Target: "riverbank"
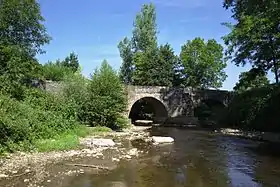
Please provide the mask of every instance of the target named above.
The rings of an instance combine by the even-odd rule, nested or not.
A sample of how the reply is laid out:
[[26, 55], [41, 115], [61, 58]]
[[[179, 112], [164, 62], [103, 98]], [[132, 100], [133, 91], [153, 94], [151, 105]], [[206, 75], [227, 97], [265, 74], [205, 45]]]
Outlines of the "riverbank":
[[[151, 127], [132, 127], [121, 132], [104, 132], [94, 133], [88, 136], [79, 139], [79, 146], [74, 146], [75, 149], [71, 150], [57, 150], [49, 152], [35, 152], [31, 153], [19, 152], [7, 155], [0, 158], [0, 186], [12, 186], [20, 183], [23, 186], [35, 186], [45, 181], [50, 182], [48, 178], [53, 178], [65, 175], [76, 174], [85, 172], [86, 169], [91, 171], [89, 172], [107, 171], [115, 168], [117, 163], [123, 160], [128, 160], [138, 156], [141, 152], [132, 146], [130, 141], [138, 139], [147, 140], [149, 139], [149, 134], [146, 130]], [[60, 171], [55, 174], [51, 170]], [[44, 145], [50, 145], [53, 143], [48, 143]], [[51, 177], [50, 173], [56, 175]], [[57, 148], [61, 146], [53, 146]]]
[[280, 143], [280, 135], [279, 133], [265, 132], [251, 131], [247, 131], [236, 129], [227, 128], [223, 128], [218, 131], [219, 130], [214, 131], [217, 132], [221, 133], [225, 135], [236, 136], [243, 138], [246, 138], [254, 140], [264, 141], [274, 143]]

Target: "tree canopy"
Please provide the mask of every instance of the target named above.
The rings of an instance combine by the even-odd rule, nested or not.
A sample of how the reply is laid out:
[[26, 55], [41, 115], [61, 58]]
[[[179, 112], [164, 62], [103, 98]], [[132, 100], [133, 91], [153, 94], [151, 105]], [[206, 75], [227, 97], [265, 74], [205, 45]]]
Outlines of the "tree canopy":
[[130, 40], [126, 37], [123, 41], [120, 42], [118, 46], [120, 53], [120, 55], [123, 61], [120, 71], [120, 77], [122, 81], [126, 84], [142, 85], [159, 86], [171, 86], [173, 81], [173, 73], [176, 60], [175, 61], [176, 57], [171, 46], [169, 44], [158, 46], [157, 41], [157, 32], [156, 15], [155, 6], [152, 4], [144, 4], [141, 9], [140, 13], [137, 14], [133, 25], [134, 26], [132, 34], [132, 38]]
[[269, 81], [267, 77], [265, 72], [259, 69], [253, 68], [252, 69], [246, 72], [242, 72], [239, 76], [239, 81], [235, 86], [233, 89], [238, 92], [242, 92], [252, 88], [257, 88], [262, 87], [269, 84]]
[[180, 55], [180, 59], [183, 66], [183, 74], [185, 75], [184, 86], [190, 86], [196, 88], [200, 87], [205, 88], [212, 87], [217, 88], [221, 87], [223, 82], [226, 78], [226, 75], [224, 71], [226, 64], [223, 58], [223, 47], [214, 40], [209, 40], [206, 42], [201, 38], [196, 38], [191, 41], [187, 41], [187, 43], [182, 46]]
[[50, 37], [47, 33], [45, 26], [42, 23], [45, 19], [41, 16], [40, 7], [36, 0], [1, 0], [0, 3], [0, 45], [5, 46], [18, 46], [21, 50], [25, 50], [29, 55], [34, 56], [38, 53], [44, 52], [40, 47], [46, 44], [50, 41]]
[[236, 65], [244, 65], [249, 63], [253, 66], [267, 71], [271, 70], [274, 74], [276, 83], [279, 83], [280, 53], [280, 29], [279, 25], [280, 19], [280, 0], [248, 0], [244, 1], [236, 0], [226, 0], [224, 4], [226, 8], [231, 10], [233, 14], [232, 16], [236, 22], [235, 24], [226, 23], [225, 25], [231, 29], [230, 33], [224, 37], [225, 44], [229, 47], [226, 52], [227, 57], [233, 60]]

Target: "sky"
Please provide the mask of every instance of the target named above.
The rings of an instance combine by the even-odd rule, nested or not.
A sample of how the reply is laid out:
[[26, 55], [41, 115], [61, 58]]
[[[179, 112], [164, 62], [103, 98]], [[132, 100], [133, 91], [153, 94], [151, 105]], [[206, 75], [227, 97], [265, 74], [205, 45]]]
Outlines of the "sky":
[[[96, 67], [100, 66], [102, 60], [106, 59], [114, 69], [118, 70], [122, 62], [119, 53], [117, 46], [120, 41], [126, 36], [131, 37], [135, 15], [140, 11], [143, 4], [152, 2], [156, 5], [158, 31], [158, 44], [170, 43], [176, 54], [180, 53], [181, 46], [188, 40], [192, 40], [196, 37], [201, 37], [205, 39], [216, 39], [220, 44], [224, 45], [223, 40], [220, 38], [230, 31], [220, 23], [231, 21], [231, 15], [230, 11], [224, 9], [222, 5], [222, 0], [123, 0], [81, 0], [77, 1], [71, 0], [39, 0], [42, 14], [45, 19], [44, 25], [45, 25], [49, 34], [52, 38], [51, 43], [42, 48], [47, 52], [42, 55], [38, 55], [39, 62], [43, 64], [49, 61], [53, 61], [57, 59], [64, 59], [70, 52], [74, 52], [78, 55], [83, 71], [83, 75], [89, 76]], [[229, 61], [226, 70], [228, 76], [221, 89], [232, 90], [238, 79], [240, 72], [247, 71], [250, 67], [237, 67]]]

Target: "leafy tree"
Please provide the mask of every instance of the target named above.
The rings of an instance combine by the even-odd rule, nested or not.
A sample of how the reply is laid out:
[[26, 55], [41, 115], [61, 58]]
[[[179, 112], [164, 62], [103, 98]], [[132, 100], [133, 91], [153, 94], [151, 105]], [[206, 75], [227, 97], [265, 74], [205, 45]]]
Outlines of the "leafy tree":
[[222, 86], [223, 81], [226, 79], [226, 75], [224, 71], [226, 64], [223, 58], [223, 47], [214, 40], [209, 40], [206, 42], [201, 38], [196, 38], [193, 40], [188, 42], [184, 45], [182, 47], [180, 55], [180, 59], [183, 66], [183, 72], [186, 77], [184, 84], [186, 86], [207, 88], [210, 87], [218, 88]]
[[22, 50], [27, 51], [29, 55], [34, 56], [38, 53], [42, 52], [41, 46], [49, 42], [50, 38], [46, 31], [46, 29], [42, 23], [44, 19], [41, 15], [40, 8], [39, 4], [34, 0], [1, 0], [0, 3], [0, 46], [18, 46]]
[[158, 76], [160, 72], [158, 70], [157, 72], [158, 58], [157, 49], [153, 49], [155, 50], [152, 50], [144, 52], [136, 52], [133, 58], [133, 62], [135, 65], [135, 70], [133, 76], [134, 83], [135, 85], [152, 86], [159, 86], [160, 84], [158, 77]]
[[132, 40], [132, 47], [135, 53], [136, 52], [146, 52], [147, 50], [151, 50], [157, 47], [157, 32], [156, 17], [155, 6], [151, 3], [149, 4], [144, 4], [142, 7], [141, 12], [137, 14], [134, 22], [134, 26]]
[[92, 78], [89, 84], [89, 99], [86, 106], [86, 110], [85, 117], [89, 124], [93, 126], [99, 125], [106, 126], [112, 128], [119, 128], [123, 126], [123, 119], [122, 114], [126, 108], [126, 97], [123, 86], [116, 73], [108, 63], [105, 59], [101, 65], [100, 69], [96, 69], [94, 73], [92, 74]]
[[280, 44], [279, 24], [280, 20], [279, 12], [280, 4], [279, 0], [249, 0], [245, 1], [233, 0], [225, 0], [225, 7], [231, 10], [233, 14], [232, 17], [236, 20], [236, 24], [225, 23], [224, 25], [228, 26], [232, 31], [224, 37], [225, 44], [229, 46], [226, 52], [227, 57], [233, 60], [236, 65], [243, 65], [249, 62], [254, 67], [260, 68], [266, 71], [272, 70], [275, 75], [275, 79], [276, 83], [279, 83], [280, 53], [279, 54]]
[[30, 80], [36, 78], [40, 78], [41, 67], [37, 61], [24, 51], [15, 46], [9, 46], [5, 47], [0, 45], [0, 92], [10, 95], [10, 96], [18, 99], [22, 99], [23, 95], [23, 91], [28, 84]]
[[22, 97], [22, 92], [27, 82], [28, 82], [33, 78], [40, 78], [41, 67], [35, 58], [35, 55], [42, 52], [41, 46], [49, 42], [50, 39], [42, 22], [44, 21], [43, 17], [41, 16], [39, 4], [34, 0], [2, 0], [0, 3], [0, 74], [1, 84], [0, 91], [7, 93], [13, 97], [20, 98]]
[[73, 72], [76, 72], [77, 71], [79, 67], [79, 63], [78, 56], [73, 52], [71, 52], [70, 55], [65, 58], [66, 59], [62, 61], [61, 64], [62, 66], [67, 67], [71, 69], [72, 69]]
[[156, 67], [154, 67], [158, 73], [157, 74], [157, 79], [159, 80], [158, 85], [171, 86], [174, 82], [175, 75], [175, 71], [177, 66], [177, 57], [176, 57], [172, 48], [170, 45], [171, 44], [160, 45], [158, 52], [158, 63]]
[[120, 52], [120, 55], [123, 61], [120, 70], [120, 78], [123, 83], [128, 84], [132, 84], [133, 82], [132, 78], [134, 69], [133, 62], [132, 63], [133, 58], [132, 45], [131, 41], [126, 37], [119, 43], [118, 47]]
[[143, 5], [141, 12], [137, 15], [134, 23], [134, 27], [132, 41], [133, 46], [132, 47], [135, 54], [133, 56], [133, 63], [135, 67], [133, 75], [134, 84], [140, 85], [159, 86], [171, 86], [173, 81], [174, 75], [174, 70], [176, 59], [173, 50], [169, 44], [163, 45], [159, 47], [157, 45], [157, 32], [156, 15], [155, 8], [153, 4]]
[[255, 88], [262, 87], [269, 84], [269, 81], [267, 77], [265, 72], [261, 70], [254, 68], [247, 72], [242, 72], [239, 77], [239, 81], [233, 89], [238, 92], [242, 92], [252, 88]]

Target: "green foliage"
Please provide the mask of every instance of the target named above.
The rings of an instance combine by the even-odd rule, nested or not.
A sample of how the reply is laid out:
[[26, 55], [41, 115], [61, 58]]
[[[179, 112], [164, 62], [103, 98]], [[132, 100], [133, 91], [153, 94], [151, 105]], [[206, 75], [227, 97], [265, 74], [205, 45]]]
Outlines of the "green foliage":
[[227, 57], [233, 60], [236, 65], [244, 65], [249, 62], [253, 67], [257, 67], [266, 71], [272, 70], [274, 72], [276, 83], [279, 83], [280, 53], [279, 54], [280, 42], [279, 25], [280, 19], [279, 12], [280, 4], [279, 0], [271, 0], [267, 1], [259, 0], [248, 0], [246, 1], [230, 0], [225, 2], [225, 7], [231, 10], [236, 23], [233, 25], [228, 23], [224, 24], [231, 29], [230, 33], [224, 37], [225, 44], [229, 47], [226, 52]]
[[265, 72], [261, 70], [254, 68], [247, 72], [242, 72], [239, 77], [239, 81], [233, 89], [235, 90], [233, 91], [242, 92], [248, 90], [248, 89], [262, 87], [269, 84], [269, 81], [267, 77]]
[[175, 72], [175, 68], [177, 60], [173, 50], [169, 44], [157, 46], [157, 34], [156, 15], [155, 6], [152, 4], [144, 4], [142, 7], [141, 12], [137, 14], [134, 23], [134, 27], [131, 41], [127, 38], [120, 42], [118, 46], [120, 51], [120, 54], [123, 60], [120, 76], [125, 84], [143, 85], [156, 86], [171, 86], [173, 82]]
[[104, 60], [101, 65], [100, 69], [96, 69], [92, 76], [89, 87], [89, 99], [86, 105], [86, 109], [85, 118], [88, 123], [92, 126], [104, 126], [112, 128], [122, 128], [124, 124], [119, 122], [123, 122], [118, 119], [122, 118], [122, 114], [125, 110], [127, 101], [126, 102], [126, 97], [123, 86], [117, 75], [117, 74], [107, 62], [108, 61]]
[[141, 9], [141, 12], [137, 14], [134, 22], [134, 26], [132, 40], [132, 47], [135, 53], [136, 52], [144, 52], [149, 51], [157, 46], [157, 32], [156, 17], [155, 6], [151, 3], [149, 4], [144, 4]]
[[80, 146], [79, 138], [82, 137], [84, 137], [91, 134], [91, 131], [85, 126], [79, 125], [71, 129], [70, 129], [61, 134], [57, 135], [50, 139], [41, 139], [35, 140], [34, 145], [35, 149], [40, 152], [59, 151], [65, 150], [69, 150], [77, 148]]
[[251, 90], [240, 93], [236, 93], [233, 98], [227, 109], [226, 113], [220, 123], [231, 127], [244, 129], [249, 130], [267, 131], [274, 132], [280, 132], [279, 118], [278, 117], [280, 110], [279, 104], [280, 100], [280, 87], [276, 85], [270, 85], [260, 88], [251, 89]]
[[132, 84], [133, 82], [132, 78], [133, 74], [134, 67], [132, 62], [133, 58], [132, 45], [130, 40], [126, 37], [118, 44], [119, 52], [120, 50], [120, 55], [122, 59], [123, 60], [122, 65], [120, 69], [120, 77], [121, 81], [125, 84]]
[[79, 67], [79, 63], [78, 56], [73, 52], [71, 52], [69, 56], [68, 56], [61, 62], [59, 63], [64, 67], [70, 68], [73, 72], [76, 72], [77, 71]]
[[49, 62], [45, 64], [44, 63], [43, 70], [43, 75], [46, 80], [58, 81], [62, 81], [67, 75], [72, 74], [73, 74], [73, 72], [71, 68], [63, 66], [59, 63], [55, 63]]
[[49, 42], [50, 38], [48, 35], [44, 26], [42, 23], [44, 19], [41, 15], [39, 2], [38, 4], [35, 0], [1, 0], [0, 3], [0, 46], [18, 46], [22, 50], [29, 54], [30, 56], [34, 57], [37, 53], [42, 52], [41, 46]]
[[72, 103], [75, 108], [76, 113], [79, 120], [83, 122], [84, 122], [84, 117], [86, 108], [85, 107], [89, 99], [88, 85], [90, 84], [90, 81], [84, 77], [77, 71], [75, 74], [70, 74], [65, 77], [63, 83], [63, 97], [67, 99], [68, 101]]
[[16, 46], [0, 46], [0, 92], [7, 94], [14, 98], [21, 99], [25, 88], [30, 80], [36, 78], [40, 78], [41, 67], [37, 61], [33, 58], [28, 55], [25, 51]]
[[226, 64], [223, 58], [223, 47], [214, 40], [209, 40], [206, 42], [201, 38], [196, 38], [193, 40], [188, 42], [184, 45], [182, 47], [180, 55], [180, 59], [183, 66], [183, 74], [187, 77], [184, 83], [185, 86], [208, 88], [211, 87], [217, 88], [221, 87], [223, 82], [226, 78], [226, 75], [224, 71]]
[[75, 118], [75, 114], [67, 102], [65, 104], [58, 98], [51, 95], [46, 95], [42, 92], [36, 91], [33, 90], [26, 94], [26, 99], [23, 101], [19, 101], [15, 100], [3, 95], [0, 95], [0, 104], [1, 108], [0, 121], [0, 130], [1, 134], [0, 141], [0, 145], [9, 151], [14, 151], [13, 148], [19, 148], [21, 144], [32, 146], [35, 139], [51, 138], [77, 126], [78, 124]]
[[177, 63], [177, 57], [176, 57], [172, 48], [170, 44], [160, 45], [158, 52], [158, 62], [156, 67], [156, 71], [161, 73], [156, 73], [158, 77], [157, 79], [159, 82], [157, 83], [158, 85], [171, 86], [174, 82], [175, 71]]

